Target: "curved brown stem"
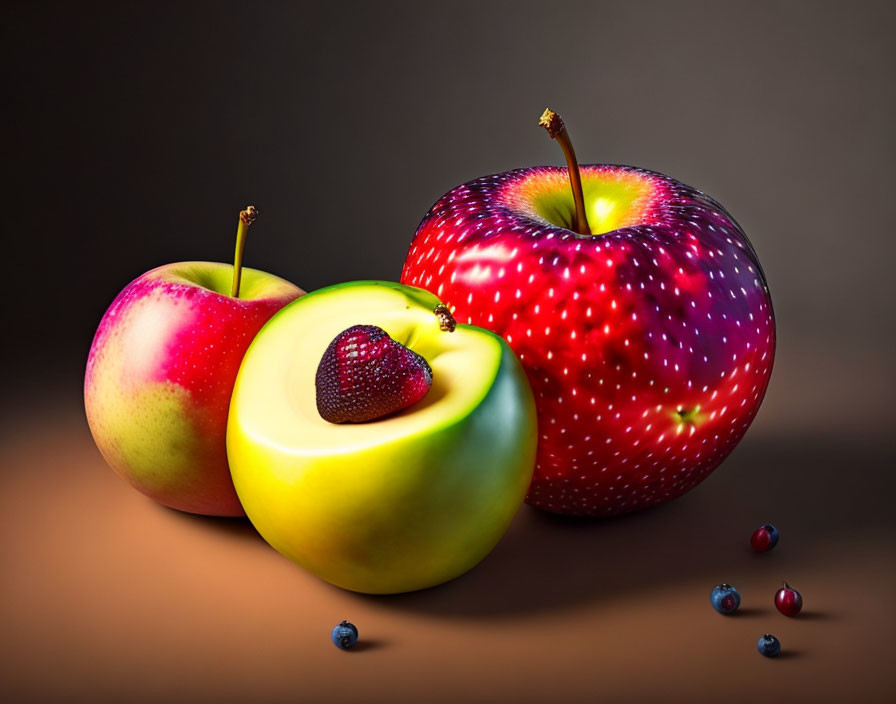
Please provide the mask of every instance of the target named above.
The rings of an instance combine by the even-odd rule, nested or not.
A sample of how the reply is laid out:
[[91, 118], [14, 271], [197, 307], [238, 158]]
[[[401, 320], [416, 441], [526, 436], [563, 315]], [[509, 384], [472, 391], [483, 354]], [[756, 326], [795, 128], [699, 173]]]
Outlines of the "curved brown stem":
[[546, 108], [539, 121], [539, 125], [544, 127], [550, 136], [560, 144], [566, 160], [575, 207], [575, 228], [578, 234], [588, 236], [592, 235], [586, 216], [583, 193], [579, 168], [574, 149], [564, 123], [560, 115]]

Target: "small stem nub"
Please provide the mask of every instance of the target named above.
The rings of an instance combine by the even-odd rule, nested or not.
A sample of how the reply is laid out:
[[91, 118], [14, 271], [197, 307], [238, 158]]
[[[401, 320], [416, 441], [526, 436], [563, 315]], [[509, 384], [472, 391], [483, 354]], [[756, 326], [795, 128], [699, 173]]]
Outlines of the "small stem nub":
[[539, 125], [546, 129], [550, 137], [559, 143], [566, 159], [572, 193], [575, 205], [575, 229], [580, 235], [591, 236], [591, 232], [586, 215], [580, 173], [574, 149], [564, 123], [560, 115], [546, 108], [539, 121]]
[[231, 297], [238, 298], [240, 287], [242, 263], [242, 258], [245, 245], [246, 236], [249, 228], [256, 219], [258, 215], [257, 209], [250, 204], [246, 209], [240, 212], [236, 240], [233, 275], [231, 293]]
[[448, 307], [443, 304], [439, 304], [433, 311], [439, 320], [440, 327], [441, 331], [452, 332], [456, 329], [456, 322]]

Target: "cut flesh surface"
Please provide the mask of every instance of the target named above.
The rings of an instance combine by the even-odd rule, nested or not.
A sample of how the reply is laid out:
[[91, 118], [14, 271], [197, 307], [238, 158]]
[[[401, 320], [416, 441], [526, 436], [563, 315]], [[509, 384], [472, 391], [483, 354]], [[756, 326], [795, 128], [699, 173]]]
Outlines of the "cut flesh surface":
[[[241, 418], [252, 418], [252, 426], [244, 429], [251, 434], [254, 428], [283, 451], [302, 455], [329, 454], [336, 450], [344, 452], [407, 437], [458, 421], [475, 409], [488, 391], [500, 365], [502, 352], [498, 338], [480, 328], [458, 325], [454, 332], [442, 331], [433, 310], [440, 301], [422, 290], [409, 295], [407, 287], [392, 287], [376, 282], [357, 282], [350, 285], [332, 287], [305, 296], [300, 305], [283, 308], [268, 324], [271, 331], [287, 326], [292, 337], [286, 345], [281, 335], [261, 335], [251, 346], [244, 361], [239, 398]], [[328, 345], [342, 331], [356, 324], [380, 326], [394, 339], [425, 358], [433, 370], [433, 387], [420, 402], [393, 416], [368, 423], [337, 425], [322, 419], [316, 406], [315, 371]], [[358, 310], [359, 300], [363, 300], [363, 313]]]

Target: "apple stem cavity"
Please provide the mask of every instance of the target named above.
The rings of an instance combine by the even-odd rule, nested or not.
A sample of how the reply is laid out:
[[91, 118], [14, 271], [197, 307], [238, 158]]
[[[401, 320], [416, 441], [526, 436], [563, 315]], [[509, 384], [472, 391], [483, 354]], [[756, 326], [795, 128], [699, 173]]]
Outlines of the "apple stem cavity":
[[254, 206], [250, 205], [239, 213], [239, 219], [236, 240], [233, 275], [231, 293], [231, 297], [235, 298], [239, 298], [240, 283], [241, 279], [242, 259], [246, 237], [249, 228], [259, 215], [257, 210]]
[[566, 160], [575, 207], [575, 231], [582, 236], [593, 236], [586, 216], [583, 193], [579, 168], [574, 149], [564, 122], [560, 115], [547, 108], [540, 118], [538, 124], [544, 127], [551, 138], [556, 140], [560, 145]]

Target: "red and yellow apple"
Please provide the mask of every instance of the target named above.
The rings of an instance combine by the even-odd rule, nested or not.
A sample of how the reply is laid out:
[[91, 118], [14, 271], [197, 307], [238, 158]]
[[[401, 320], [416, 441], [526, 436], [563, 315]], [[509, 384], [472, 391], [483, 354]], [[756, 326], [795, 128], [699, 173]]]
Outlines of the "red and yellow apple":
[[244, 514], [232, 484], [226, 456], [226, 423], [232, 389], [244, 353], [258, 331], [275, 312], [304, 293], [300, 288], [274, 275], [240, 266], [242, 245], [238, 245], [237, 268], [239, 282], [235, 282], [234, 265], [208, 262], [185, 262], [165, 265], [141, 275], [121, 291], [103, 316], [89, 352], [84, 387], [87, 419], [96, 444], [110, 466], [138, 490], [161, 504], [192, 513], [227, 516]]

